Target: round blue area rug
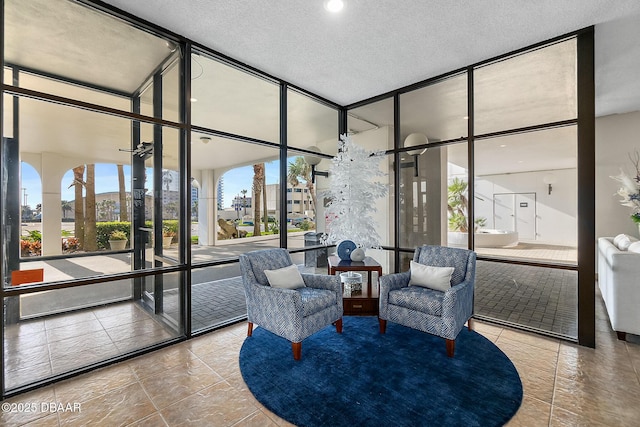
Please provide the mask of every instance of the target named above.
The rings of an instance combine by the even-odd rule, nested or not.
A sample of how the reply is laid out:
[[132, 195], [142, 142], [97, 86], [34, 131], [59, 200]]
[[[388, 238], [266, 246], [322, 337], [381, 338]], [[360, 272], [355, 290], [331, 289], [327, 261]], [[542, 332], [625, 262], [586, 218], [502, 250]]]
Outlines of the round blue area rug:
[[280, 417], [298, 426], [349, 426], [502, 426], [515, 414], [521, 403], [523, 394], [521, 381], [513, 364], [492, 342], [477, 333], [463, 329], [457, 338], [454, 358], [447, 358], [444, 339], [388, 322], [386, 335], [379, 334], [377, 317], [359, 317], [345, 316], [342, 334], [337, 334], [334, 327], [328, 327], [304, 340], [302, 346], [302, 361], [294, 361], [289, 342], [261, 328], [254, 330], [252, 337], [247, 337], [240, 351], [240, 369], [245, 382], [258, 401]]

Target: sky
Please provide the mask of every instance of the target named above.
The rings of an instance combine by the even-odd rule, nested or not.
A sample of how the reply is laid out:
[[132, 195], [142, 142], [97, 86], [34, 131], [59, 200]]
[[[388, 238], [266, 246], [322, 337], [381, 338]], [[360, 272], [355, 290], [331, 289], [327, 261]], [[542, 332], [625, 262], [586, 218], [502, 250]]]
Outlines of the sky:
[[[223, 175], [224, 180], [223, 189], [224, 196], [223, 207], [227, 208], [232, 206], [233, 197], [242, 196], [241, 190], [246, 189], [248, 198], [252, 193], [253, 171], [253, 165], [230, 170]], [[274, 161], [265, 164], [265, 169], [266, 185], [279, 183], [279, 161]]]
[[[228, 171], [224, 175], [224, 195], [223, 208], [231, 207], [233, 198], [239, 194], [242, 189], [248, 190], [247, 197], [251, 194], [253, 175], [253, 166], [247, 166]], [[33, 210], [42, 200], [42, 186], [40, 177], [36, 170], [28, 163], [22, 162], [22, 176], [21, 205], [25, 204], [25, 192], [26, 194], [26, 202]], [[115, 164], [96, 164], [95, 168], [96, 178], [96, 194], [118, 191], [117, 168]], [[69, 170], [63, 177], [61, 183], [61, 200], [71, 201], [75, 199], [74, 187], [69, 188], [73, 181], [73, 171]], [[266, 163], [265, 172], [267, 185], [279, 182], [279, 161]], [[131, 166], [124, 166], [126, 192], [131, 190]], [[169, 187], [173, 190], [177, 190], [178, 182], [172, 182]]]
[[[25, 188], [27, 196], [27, 204], [34, 210], [36, 205], [42, 202], [42, 189], [41, 178], [35, 169], [27, 163], [22, 162], [21, 201], [21, 205], [24, 205], [25, 195]], [[118, 183], [117, 168], [115, 164], [95, 164], [95, 176], [96, 194], [108, 192], [118, 191]], [[74, 187], [68, 188], [73, 182], [73, 171], [69, 170], [63, 177], [61, 181], [61, 200], [71, 201], [75, 199]], [[125, 185], [126, 191], [130, 191], [131, 186], [130, 171], [130, 166], [124, 165], [125, 179]]]

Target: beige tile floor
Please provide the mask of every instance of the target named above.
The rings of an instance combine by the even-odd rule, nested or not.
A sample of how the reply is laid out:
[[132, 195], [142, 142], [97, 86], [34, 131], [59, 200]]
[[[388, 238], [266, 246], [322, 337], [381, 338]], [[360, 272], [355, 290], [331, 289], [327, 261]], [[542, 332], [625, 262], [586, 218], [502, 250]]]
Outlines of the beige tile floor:
[[[291, 425], [259, 404], [245, 386], [238, 368], [238, 353], [246, 334], [246, 323], [240, 323], [170, 347], [8, 399], [9, 410], [0, 413], [0, 425], [13, 426], [126, 426], [276, 426]], [[640, 421], [640, 338], [631, 335], [631, 342], [619, 342], [611, 330], [601, 300], [597, 303], [597, 350], [586, 348], [562, 341], [475, 321], [476, 330], [497, 344], [513, 361], [521, 376], [524, 389], [523, 405], [508, 426], [638, 426]]]

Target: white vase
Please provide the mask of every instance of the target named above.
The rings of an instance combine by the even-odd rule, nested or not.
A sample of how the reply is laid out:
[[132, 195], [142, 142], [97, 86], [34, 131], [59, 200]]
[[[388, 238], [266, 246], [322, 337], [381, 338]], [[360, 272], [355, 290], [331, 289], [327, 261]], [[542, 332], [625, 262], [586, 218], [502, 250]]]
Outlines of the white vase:
[[112, 250], [124, 250], [126, 246], [127, 242], [127, 240], [109, 240], [110, 248]]
[[355, 249], [351, 252], [350, 257], [351, 261], [354, 261], [359, 262], [364, 260], [365, 256], [365, 250], [362, 248], [358, 248], [356, 249]]

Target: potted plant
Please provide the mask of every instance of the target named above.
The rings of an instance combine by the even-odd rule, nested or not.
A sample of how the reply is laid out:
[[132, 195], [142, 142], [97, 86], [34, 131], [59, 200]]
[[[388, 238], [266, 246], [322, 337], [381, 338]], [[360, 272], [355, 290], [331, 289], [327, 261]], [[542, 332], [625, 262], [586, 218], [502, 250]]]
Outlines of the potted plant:
[[173, 242], [173, 238], [176, 236], [176, 232], [166, 228], [163, 231], [163, 248], [169, 248], [172, 242]]
[[114, 230], [109, 236], [109, 242], [111, 250], [121, 250], [125, 249], [128, 240], [127, 236], [125, 232], [120, 230]]
[[[456, 246], [466, 246], [467, 243], [468, 223], [467, 209], [468, 205], [467, 196], [468, 183], [462, 179], [455, 177], [448, 187], [447, 201], [448, 219], [448, 238], [449, 244]], [[486, 218], [475, 218], [474, 225], [474, 232], [477, 232], [478, 228], [484, 227], [486, 223]]]

